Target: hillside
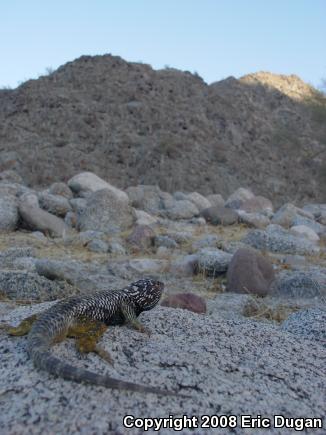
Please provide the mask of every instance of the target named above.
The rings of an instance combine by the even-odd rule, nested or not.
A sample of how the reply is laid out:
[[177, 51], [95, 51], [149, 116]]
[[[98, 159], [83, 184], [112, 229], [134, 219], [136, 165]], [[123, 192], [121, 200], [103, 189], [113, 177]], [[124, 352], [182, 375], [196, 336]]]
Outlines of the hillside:
[[326, 107], [324, 98], [314, 89], [295, 76], [283, 76], [260, 72], [237, 79], [231, 77], [208, 86], [199, 76], [169, 68], [155, 71], [149, 65], [127, 62], [118, 57], [107, 55], [93, 57], [85, 56], [64, 65], [49, 75], [25, 82], [15, 90], [0, 90], [0, 170], [14, 169], [30, 184], [44, 185], [59, 179], [64, 181], [82, 170], [92, 171], [122, 188], [135, 184], [158, 184], [165, 191], [197, 191], [204, 194], [221, 193], [226, 196], [240, 186], [249, 187], [257, 194], [265, 195], [277, 204], [288, 200], [299, 203], [304, 201], [326, 202], [325, 179]]

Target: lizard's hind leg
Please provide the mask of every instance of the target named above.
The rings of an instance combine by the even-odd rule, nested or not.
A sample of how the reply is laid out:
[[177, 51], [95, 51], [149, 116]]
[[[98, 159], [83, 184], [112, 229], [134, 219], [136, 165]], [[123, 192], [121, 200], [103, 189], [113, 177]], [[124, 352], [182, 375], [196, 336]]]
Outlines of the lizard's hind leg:
[[6, 325], [6, 330], [9, 335], [16, 336], [23, 336], [28, 334], [33, 324], [37, 319], [38, 315], [34, 313], [34, 315], [28, 317], [21, 321], [21, 322], [17, 327], [7, 326]]
[[97, 344], [99, 340], [107, 329], [107, 326], [103, 323], [98, 321], [88, 320], [84, 320], [74, 325], [69, 328], [67, 336], [72, 337], [76, 339], [76, 344], [77, 350], [81, 353], [86, 353], [93, 352], [99, 355], [99, 356], [113, 366], [113, 360], [109, 353], [104, 349]]

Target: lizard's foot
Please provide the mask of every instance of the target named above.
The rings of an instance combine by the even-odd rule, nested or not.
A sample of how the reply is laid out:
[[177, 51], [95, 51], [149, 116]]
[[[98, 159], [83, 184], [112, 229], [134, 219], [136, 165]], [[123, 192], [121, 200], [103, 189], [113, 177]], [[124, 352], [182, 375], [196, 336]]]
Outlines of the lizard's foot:
[[35, 314], [26, 318], [16, 327], [12, 327], [8, 325], [5, 328], [8, 334], [14, 336], [23, 336], [29, 333], [30, 330], [33, 324], [39, 315]]
[[111, 356], [108, 351], [107, 351], [97, 344], [97, 337], [91, 336], [93, 335], [88, 334], [81, 337], [76, 340], [76, 345], [77, 349], [80, 354], [84, 354], [92, 352], [96, 353], [98, 355], [107, 362], [112, 365], [114, 365], [113, 360]]
[[114, 362], [112, 357], [109, 352], [102, 348], [101, 346], [97, 345], [96, 346], [94, 352], [111, 365], [114, 366]]

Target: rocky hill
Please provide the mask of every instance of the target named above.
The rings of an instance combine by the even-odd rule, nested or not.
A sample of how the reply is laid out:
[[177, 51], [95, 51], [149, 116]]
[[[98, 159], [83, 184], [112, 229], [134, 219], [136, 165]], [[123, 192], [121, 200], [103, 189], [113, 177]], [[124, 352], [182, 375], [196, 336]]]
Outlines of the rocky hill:
[[110, 55], [92, 57], [84, 56], [39, 79], [27, 81], [15, 90], [0, 90], [0, 170], [14, 169], [31, 185], [44, 185], [59, 179], [64, 181], [80, 171], [92, 171], [121, 188], [136, 184], [157, 184], [165, 191], [197, 191], [204, 194], [219, 193], [227, 196], [240, 186], [250, 187], [255, 193], [267, 196], [277, 204], [290, 200], [299, 203], [304, 201], [326, 201], [325, 182], [326, 105], [324, 96], [295, 76], [282, 76], [265, 73], [250, 74], [239, 79], [230, 78], [208, 85], [197, 75], [168, 68], [156, 71], [146, 64], [131, 63]]

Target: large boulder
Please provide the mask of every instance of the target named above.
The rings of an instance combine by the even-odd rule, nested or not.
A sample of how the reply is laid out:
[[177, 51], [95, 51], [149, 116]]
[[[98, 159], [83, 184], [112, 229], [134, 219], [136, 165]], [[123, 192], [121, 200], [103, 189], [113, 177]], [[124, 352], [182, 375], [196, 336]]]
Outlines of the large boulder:
[[263, 297], [269, 293], [271, 283], [275, 278], [273, 267], [270, 261], [260, 253], [252, 249], [245, 248], [241, 248], [233, 256], [228, 268], [227, 275], [227, 291], [231, 292], [255, 294]]
[[92, 230], [101, 231], [107, 234], [111, 234], [121, 232], [130, 229], [134, 220], [134, 215], [133, 210], [123, 198], [122, 200], [111, 190], [106, 188], [104, 189], [95, 191], [95, 192], [88, 196], [84, 211], [78, 215], [78, 228], [82, 231]]
[[161, 191], [158, 186], [150, 185], [139, 185], [137, 186], [132, 186], [126, 189], [126, 192], [133, 207], [147, 212], [153, 214], [160, 214], [160, 212], [168, 207], [170, 207], [174, 204], [174, 200], [171, 194]]
[[17, 200], [14, 196], [10, 195], [2, 195], [0, 198], [0, 231], [12, 231], [16, 229], [19, 217], [18, 213], [18, 209]]
[[319, 253], [319, 248], [313, 243], [300, 237], [296, 237], [289, 232], [278, 225], [270, 225], [264, 230], [257, 229], [253, 230], [250, 230], [243, 239], [242, 242], [255, 248], [261, 250], [266, 250], [271, 252], [289, 254], [294, 254], [311, 255]]
[[292, 227], [291, 226], [290, 232], [295, 236], [303, 237], [311, 241], [312, 242], [317, 242], [319, 241], [319, 237], [317, 233], [312, 229], [309, 227], [305, 225], [296, 225]]
[[45, 192], [41, 192], [38, 197], [39, 201], [40, 207], [50, 213], [60, 217], [65, 217], [68, 212], [72, 210], [72, 208], [67, 198], [63, 196], [59, 195], [52, 194]]
[[197, 266], [197, 273], [202, 273], [208, 276], [216, 277], [223, 273], [225, 273], [233, 256], [219, 249], [205, 248], [200, 250], [197, 254], [198, 259]]
[[199, 212], [207, 208], [211, 207], [211, 204], [208, 199], [207, 199], [202, 195], [197, 192], [193, 192], [191, 193], [186, 195], [186, 199], [194, 203], [198, 209], [200, 211]]
[[295, 224], [293, 222], [297, 216], [301, 216], [305, 217], [309, 219], [314, 219], [314, 218], [313, 214], [308, 211], [299, 208], [290, 203], [287, 203], [282, 206], [274, 215], [271, 220], [273, 224], [281, 225], [282, 226], [286, 228], [288, 228]]
[[104, 189], [110, 190], [113, 195], [118, 199], [122, 201], [128, 202], [128, 195], [123, 191], [113, 186], [99, 177], [95, 174], [91, 172], [84, 172], [74, 176], [68, 181], [68, 185], [72, 191], [81, 196], [87, 195], [89, 193], [98, 191]]
[[201, 211], [201, 216], [205, 219], [207, 223], [214, 225], [232, 225], [238, 221], [238, 214], [233, 210], [229, 208], [222, 206], [213, 206]]
[[194, 203], [188, 200], [178, 200], [173, 203], [172, 207], [167, 208], [166, 213], [167, 217], [173, 220], [186, 219], [190, 219], [199, 214], [199, 210], [198, 209]]
[[34, 231], [40, 231], [48, 235], [55, 237], [63, 237], [65, 233], [67, 228], [63, 220], [60, 218], [51, 214], [48, 212], [37, 207], [32, 206], [22, 201], [19, 205], [19, 214], [21, 218], [25, 225], [30, 229]]
[[238, 188], [234, 193], [229, 196], [225, 203], [225, 207], [231, 208], [234, 209], [240, 209], [243, 203], [248, 200], [254, 198], [255, 196], [251, 191], [251, 190], [243, 188]]

